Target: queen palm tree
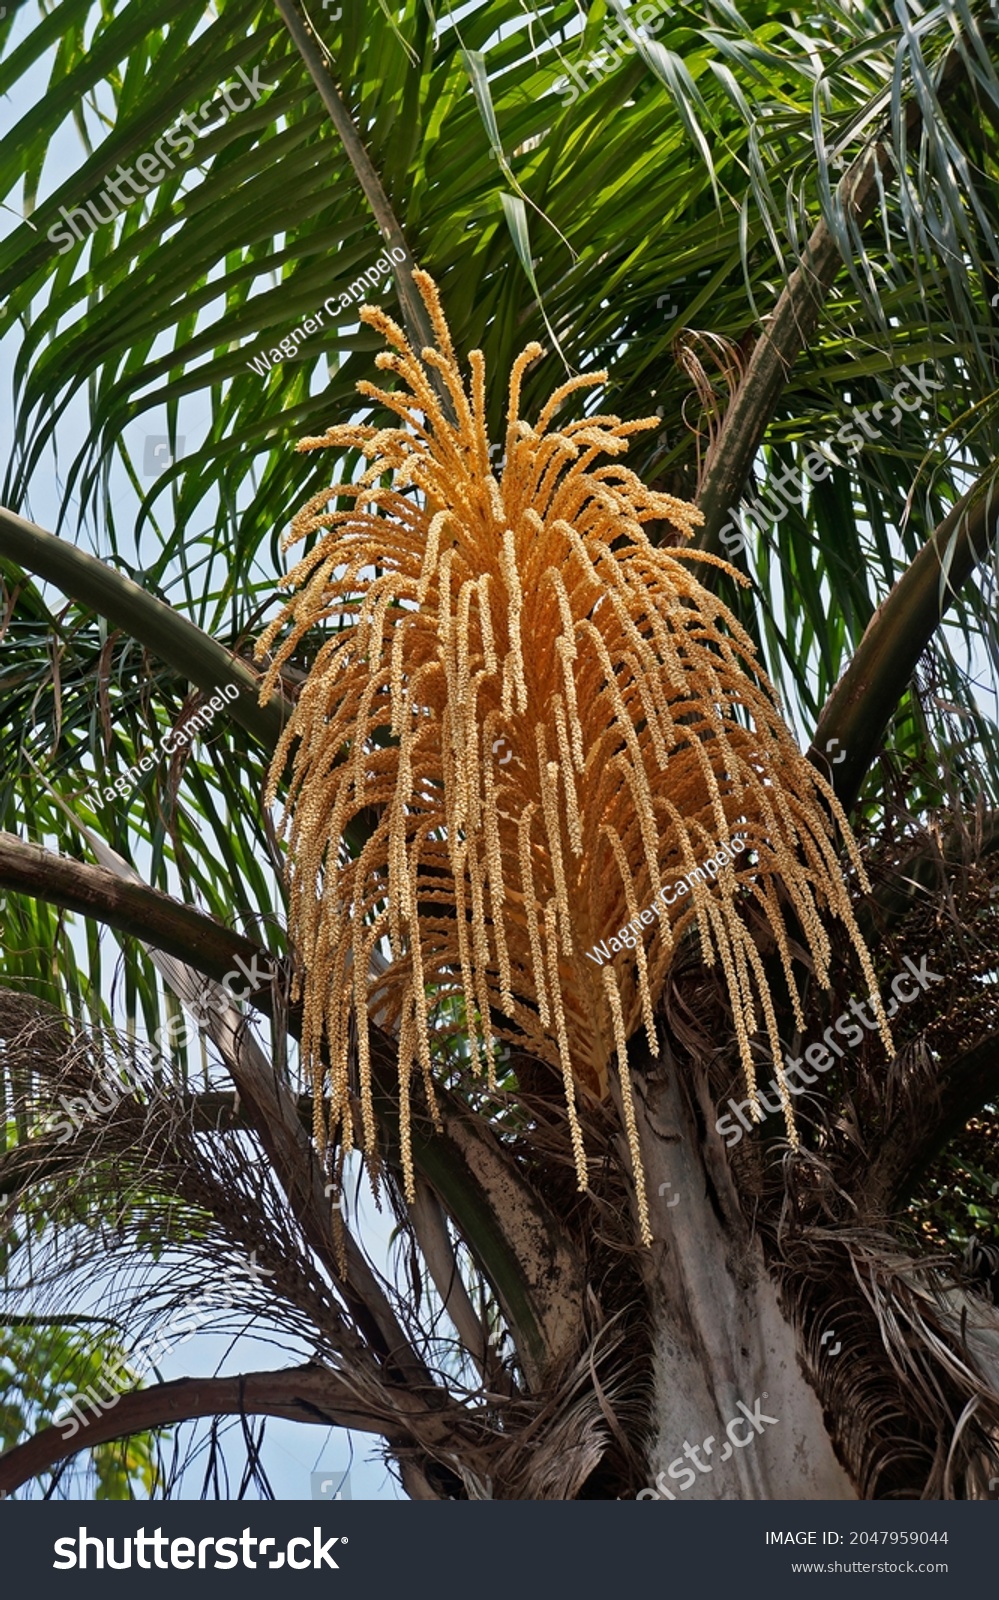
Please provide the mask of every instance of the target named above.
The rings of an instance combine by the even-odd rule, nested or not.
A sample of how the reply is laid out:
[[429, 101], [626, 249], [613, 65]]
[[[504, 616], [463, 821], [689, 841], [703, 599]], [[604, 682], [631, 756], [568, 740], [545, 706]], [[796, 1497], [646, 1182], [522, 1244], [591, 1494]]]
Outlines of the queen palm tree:
[[[997, 644], [992, 603], [998, 29], [986, 6], [654, 7], [359, 2], [321, 20], [290, 0], [175, 6], [153, 24], [138, 0], [107, 11], [68, 0], [52, 16], [0, 18], [6, 87], [32, 102], [0, 149], [8, 207], [22, 215], [0, 251], [3, 329], [16, 338], [15, 431], [0, 522], [5, 608], [2, 792], [6, 1268], [15, 1285], [8, 1356], [36, 1398], [5, 1421], [4, 1492], [123, 1439], [140, 1480], [155, 1431], [194, 1417], [278, 1417], [375, 1431], [412, 1497], [984, 1498], [997, 1471], [999, 1320], [993, 1298], [997, 740], [981, 683]], [[50, 1422], [55, 1385], [24, 1372], [26, 1318], [68, 1321], [79, 1371], [109, 1344], [131, 1356], [144, 1325], [251, 1250], [264, 1270], [246, 1299], [257, 1320], [306, 1344], [306, 1363], [207, 1381], [136, 1382], [72, 1433]], [[470, 687], [445, 673], [445, 573], [472, 559], [467, 531], [492, 485], [550, 543], [497, 647], [514, 665], [462, 744]], [[557, 666], [558, 604], [543, 627], [542, 574], [592, 564], [566, 604], [592, 645], [576, 722], [536, 691]], [[354, 1222], [354, 1144], [399, 1232], [395, 1277], [377, 1272]], [[367, 489], [375, 533], [347, 577], [327, 511]], [[523, 823], [527, 864], [556, 885], [536, 927], [525, 887], [496, 894]], [[545, 450], [579, 481], [577, 514], [547, 519]], [[282, 613], [279, 535], [294, 513], [306, 550]], [[683, 869], [693, 908], [645, 926], [640, 913]], [[54, 189], [45, 164], [72, 114], [85, 154]], [[100, 1267], [113, 1332], [94, 1336], [78, 1283]], [[742, 825], [749, 849], [707, 884], [692, 875]], [[586, 951], [637, 921], [593, 983], [577, 978]], [[407, 672], [374, 648], [376, 597], [404, 573], [378, 621]], [[468, 865], [494, 817], [502, 871]], [[218, 708], [200, 747], [176, 735], [214, 697]], [[465, 661], [493, 691], [482, 625]], [[30, 520], [55, 471], [54, 533]], [[197, 1019], [203, 1057], [179, 1042], [182, 1007]], [[289, 804], [286, 848], [270, 813], [271, 797]], [[510, 591], [530, 552], [511, 534]], [[580, 843], [572, 846], [568, 778], [575, 771]], [[154, 187], [130, 198], [122, 168]]]

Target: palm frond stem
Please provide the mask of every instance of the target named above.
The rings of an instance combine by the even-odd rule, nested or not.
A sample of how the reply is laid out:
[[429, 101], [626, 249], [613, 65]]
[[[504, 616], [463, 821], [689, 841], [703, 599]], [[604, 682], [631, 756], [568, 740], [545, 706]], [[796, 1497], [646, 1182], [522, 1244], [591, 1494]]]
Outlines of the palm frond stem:
[[249, 665], [167, 604], [97, 558], [5, 508], [0, 508], [0, 557], [55, 585], [64, 593], [142, 642], [199, 688], [211, 694], [235, 683], [241, 695], [229, 705], [232, 718], [270, 751], [277, 744], [292, 707], [279, 690], [266, 707], [259, 704], [258, 677]]
[[[941, 621], [976, 567], [987, 558], [999, 531], [999, 521], [989, 524], [995, 514], [997, 463], [992, 463], [933, 533], [872, 618], [849, 665], [824, 706], [808, 756], [831, 775], [832, 785], [847, 814], [854, 807], [862, 782], [876, 754], [881, 738], [922, 654]], [[830, 767], [826, 753], [835, 738], [846, 757]]]

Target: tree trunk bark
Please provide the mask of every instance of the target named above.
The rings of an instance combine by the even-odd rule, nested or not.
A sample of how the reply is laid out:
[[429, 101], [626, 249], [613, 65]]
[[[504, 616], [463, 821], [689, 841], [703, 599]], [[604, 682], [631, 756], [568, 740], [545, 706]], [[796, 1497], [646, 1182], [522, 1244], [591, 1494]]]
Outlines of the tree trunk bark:
[[759, 1243], [742, 1216], [710, 1102], [696, 1108], [673, 1063], [663, 1061], [631, 1076], [654, 1243], [643, 1255], [653, 1321], [654, 1400], [649, 1456], [651, 1467], [648, 1491], [667, 1499], [854, 1500], [858, 1495], [835, 1455], [818, 1397], [807, 1378], [796, 1330], [783, 1313]]

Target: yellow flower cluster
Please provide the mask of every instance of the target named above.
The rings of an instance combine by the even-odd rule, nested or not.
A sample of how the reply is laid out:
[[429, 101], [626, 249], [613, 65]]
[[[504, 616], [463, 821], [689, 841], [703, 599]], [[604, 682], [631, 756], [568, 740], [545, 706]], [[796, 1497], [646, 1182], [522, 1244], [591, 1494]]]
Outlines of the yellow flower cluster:
[[[702, 517], [691, 504], [649, 489], [620, 462], [630, 435], [659, 423], [596, 415], [554, 426], [560, 406], [607, 375], [574, 378], [556, 390], [533, 425], [518, 414], [523, 376], [542, 348], [529, 344], [511, 370], [502, 476], [491, 471], [483, 355], [473, 350], [466, 390], [432, 280], [415, 273], [438, 343], [417, 359], [397, 325], [370, 306], [360, 314], [395, 349], [376, 358], [398, 387], [357, 386], [402, 425], [342, 424], [298, 447], [360, 453], [364, 470], [313, 497], [295, 518], [284, 545], [313, 541], [282, 584], [295, 593], [259, 640], [258, 659], [284, 634], [264, 676], [263, 699], [308, 635], [322, 641], [270, 770], [269, 800], [292, 758], [286, 815], [291, 932], [304, 968], [303, 1049], [317, 1088], [317, 1132], [352, 1144], [355, 1105], [368, 1153], [376, 1144], [366, 1022], [373, 1015], [396, 1033], [405, 1184], [411, 1194], [410, 1083], [417, 1062], [433, 1109], [431, 1035], [461, 995], [473, 1065], [502, 1038], [562, 1073], [580, 1187], [588, 1176], [575, 1096], [606, 1097], [615, 1052], [644, 1237], [650, 1236], [627, 1061], [626, 1041], [643, 1021], [655, 1054], [654, 1010], [680, 937], [694, 924], [705, 963], [722, 962], [751, 1102], [757, 1102], [751, 1048], [761, 1011], [774, 1055], [781, 1051], [770, 989], [746, 911], [754, 901], [771, 928], [801, 1027], [785, 915], [826, 983], [831, 950], [821, 910], [845, 920], [874, 993], [874, 973], [852, 916], [829, 817], [837, 819], [862, 880], [858, 853], [830, 788], [797, 749], [744, 630], [685, 564], [717, 558], [651, 545], [642, 524], [665, 518], [686, 538]], [[584, 953], [684, 873], [692, 891], [660, 918], [648, 948], [596, 970]], [[739, 835], [746, 843], [741, 862], [729, 851], [715, 878], [695, 873], [699, 860]], [[368, 838], [356, 855], [345, 847], [345, 832], [360, 818]], [[444, 382], [454, 420], [445, 415], [428, 368]], [[387, 947], [388, 966], [372, 977], [372, 954]], [[781, 1090], [789, 1135], [795, 1139], [790, 1098]]]

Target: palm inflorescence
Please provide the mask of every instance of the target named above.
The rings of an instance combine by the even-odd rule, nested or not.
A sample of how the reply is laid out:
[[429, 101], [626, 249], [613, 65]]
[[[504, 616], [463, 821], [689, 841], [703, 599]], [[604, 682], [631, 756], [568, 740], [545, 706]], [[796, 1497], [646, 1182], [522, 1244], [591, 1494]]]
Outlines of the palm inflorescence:
[[[752, 1049], [760, 1013], [775, 1057], [781, 1050], [775, 1005], [746, 909], [755, 900], [774, 936], [799, 1027], [804, 1025], [786, 917], [827, 984], [831, 950], [823, 910], [848, 925], [889, 1044], [869, 956], [854, 922], [833, 828], [838, 824], [862, 887], [867, 882], [845, 819], [828, 785], [797, 749], [747, 635], [724, 605], [690, 573], [691, 560], [720, 562], [697, 551], [653, 546], [642, 524], [665, 520], [684, 538], [701, 519], [693, 505], [648, 488], [621, 461], [632, 434], [657, 424], [600, 415], [554, 425], [563, 403], [607, 375], [576, 377], [558, 387], [533, 425], [518, 414], [523, 372], [544, 352], [530, 343], [510, 374], [504, 465], [494, 475], [487, 432], [484, 357], [473, 350], [465, 385], [432, 280], [415, 273], [438, 343], [418, 358], [395, 323], [373, 307], [361, 314], [395, 348], [376, 359], [399, 383], [391, 392], [363, 382], [359, 391], [402, 425], [342, 424], [298, 447], [358, 452], [365, 470], [313, 496], [295, 518], [285, 545], [314, 540], [282, 584], [295, 591], [257, 645], [261, 657], [284, 631], [262, 684], [265, 699], [306, 636], [337, 623], [317, 654], [271, 766], [270, 800], [292, 758], [287, 808], [291, 932], [304, 966], [303, 1046], [317, 1092], [317, 1131], [352, 1148], [354, 1088], [366, 1151], [376, 1149], [368, 1019], [397, 1034], [404, 1179], [411, 1195], [410, 1084], [417, 1062], [433, 1111], [432, 1038], [459, 1000], [473, 1065], [494, 1071], [494, 1044], [502, 1038], [562, 1073], [580, 1187], [587, 1181], [576, 1094], [605, 1098], [615, 1051], [644, 1234], [650, 1237], [626, 1059], [627, 1040], [643, 1021], [654, 1055], [654, 1010], [681, 935], [695, 924], [704, 962], [723, 967], [750, 1099], [759, 1118]], [[344, 836], [359, 817], [376, 820], [358, 854], [348, 853]], [[796, 1139], [788, 1091], [780, 1083], [789, 1138]]]

